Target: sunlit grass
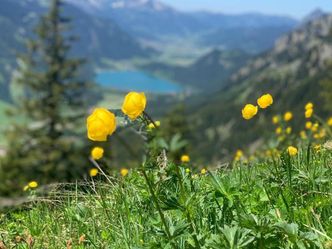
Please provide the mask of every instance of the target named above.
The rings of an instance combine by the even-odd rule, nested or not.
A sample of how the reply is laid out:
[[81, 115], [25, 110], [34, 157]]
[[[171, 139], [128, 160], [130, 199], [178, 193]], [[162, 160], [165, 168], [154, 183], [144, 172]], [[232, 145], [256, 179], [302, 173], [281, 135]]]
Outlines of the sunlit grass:
[[[139, 170], [132, 170], [126, 177], [108, 178], [108, 182], [104, 183], [97, 181], [104, 178], [101, 174], [92, 181], [81, 184], [54, 187], [47, 197], [34, 199], [35, 193], [31, 192], [31, 199], [36, 200], [17, 211], [2, 215], [0, 233], [8, 247], [28, 248], [26, 241], [31, 238], [36, 248], [65, 248], [69, 244], [76, 248], [171, 248], [171, 241], [176, 248], [210, 248], [321, 248], [332, 239], [332, 186], [331, 182], [332, 170], [332, 152], [324, 149], [317, 151], [305, 147], [294, 157], [290, 157], [285, 151], [280, 158], [273, 157], [246, 163], [240, 161], [234, 164], [233, 168], [225, 168], [209, 172], [203, 175], [188, 163], [181, 165], [168, 164], [166, 169], [158, 170], [159, 166], [155, 165], [148, 173], [153, 182], [157, 197], [169, 226], [172, 240], [168, 240], [163, 230], [163, 226], [155, 206], [150, 197], [148, 188]], [[193, 241], [196, 236], [198, 245]], [[191, 168], [190, 174], [185, 168]]]

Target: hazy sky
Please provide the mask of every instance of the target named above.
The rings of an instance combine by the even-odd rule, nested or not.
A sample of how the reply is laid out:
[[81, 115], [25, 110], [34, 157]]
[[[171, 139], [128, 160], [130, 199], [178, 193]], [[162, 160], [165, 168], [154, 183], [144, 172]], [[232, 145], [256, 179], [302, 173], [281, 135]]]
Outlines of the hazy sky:
[[323, 10], [332, 12], [332, 0], [162, 0], [162, 2], [166, 3], [175, 7], [182, 10], [209, 10], [227, 13], [259, 12], [263, 13], [272, 14], [279, 14], [291, 16], [298, 18], [302, 18], [313, 10], [317, 8], [321, 8]]

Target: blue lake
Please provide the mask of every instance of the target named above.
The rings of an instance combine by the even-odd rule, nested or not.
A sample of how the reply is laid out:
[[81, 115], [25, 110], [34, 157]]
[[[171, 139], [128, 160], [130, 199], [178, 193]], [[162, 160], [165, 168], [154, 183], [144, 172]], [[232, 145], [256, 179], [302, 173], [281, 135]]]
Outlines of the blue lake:
[[177, 93], [182, 91], [182, 87], [177, 84], [167, 80], [161, 79], [144, 72], [138, 71], [102, 71], [97, 73], [96, 80], [98, 84], [108, 88], [113, 89], [127, 91], [141, 91], [153, 93]]

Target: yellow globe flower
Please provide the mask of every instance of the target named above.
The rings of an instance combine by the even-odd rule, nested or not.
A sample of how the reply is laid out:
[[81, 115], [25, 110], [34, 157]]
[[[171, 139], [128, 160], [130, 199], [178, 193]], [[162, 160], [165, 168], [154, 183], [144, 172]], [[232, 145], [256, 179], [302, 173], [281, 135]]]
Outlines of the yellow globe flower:
[[120, 171], [121, 176], [122, 176], [124, 177], [128, 175], [129, 171], [128, 169], [124, 168], [123, 167]]
[[282, 133], [282, 128], [281, 127], [277, 127], [275, 131], [276, 134], [279, 135]]
[[189, 155], [182, 155], [181, 158], [181, 162], [186, 163], [187, 163], [191, 160], [190, 159]]
[[104, 149], [100, 147], [94, 147], [91, 152], [91, 156], [94, 160], [98, 160], [102, 158], [104, 153]]
[[292, 128], [291, 127], [287, 127], [286, 130], [286, 134], [290, 134], [292, 132]]
[[36, 181], [32, 181], [28, 183], [28, 187], [31, 188], [37, 188], [38, 187], [38, 183]]
[[301, 131], [300, 133], [300, 137], [303, 139], [306, 139], [307, 137], [306, 132], [305, 131]]
[[318, 130], [319, 126], [318, 122], [317, 124], [316, 122], [312, 127], [312, 129], [311, 127], [312, 132], [316, 132]]
[[305, 110], [313, 109], [314, 106], [312, 102], [308, 102], [305, 106]]
[[234, 160], [237, 161], [238, 161], [242, 158], [244, 154], [242, 150], [238, 149], [235, 154]]
[[315, 145], [314, 144], [314, 149], [315, 151], [319, 151], [321, 149], [321, 145], [319, 144]]
[[93, 112], [87, 119], [87, 126], [88, 138], [93, 141], [105, 141], [107, 140], [107, 136], [111, 135], [116, 129], [116, 120], [115, 115], [111, 112], [104, 108], [96, 108]]
[[242, 110], [242, 115], [244, 119], [248, 120], [255, 116], [256, 115], [258, 111], [258, 107], [251, 104], [247, 104]]
[[319, 138], [324, 138], [326, 135], [326, 131], [324, 128], [320, 130], [319, 134]]
[[289, 155], [292, 156], [293, 156], [297, 155], [298, 151], [298, 149], [297, 148], [293, 146], [289, 146], [287, 150]]
[[99, 172], [97, 168], [92, 168], [91, 170], [90, 168], [89, 174], [91, 177], [95, 177]]
[[313, 109], [307, 109], [305, 112], [305, 118], [311, 118], [313, 113]]
[[332, 117], [330, 117], [327, 122], [328, 126], [332, 126]]
[[307, 121], [305, 125], [306, 129], [311, 129], [313, 125], [312, 122], [308, 121]]
[[264, 109], [273, 104], [273, 97], [269, 94], [265, 94], [263, 95], [259, 98], [257, 100], [257, 104], [258, 104], [260, 108]]
[[144, 93], [133, 92], [129, 92], [125, 97], [124, 102], [122, 106], [122, 112], [128, 116], [131, 120], [134, 120], [142, 114], [145, 109], [147, 100], [146, 101], [146, 97]]
[[278, 124], [279, 122], [279, 116], [273, 116], [272, 121], [273, 124]]
[[289, 111], [285, 113], [284, 116], [284, 120], [286, 121], [290, 121], [293, 117], [293, 116], [292, 112], [289, 112]]
[[208, 172], [207, 171], [204, 167], [201, 171], [201, 174], [204, 175]]
[[148, 129], [151, 130], [155, 128], [160, 126], [161, 122], [159, 121], [155, 121], [154, 123], [151, 122], [150, 124], [149, 122]]
[[235, 154], [235, 156], [241, 158], [243, 155], [244, 154], [242, 150], [238, 149]]

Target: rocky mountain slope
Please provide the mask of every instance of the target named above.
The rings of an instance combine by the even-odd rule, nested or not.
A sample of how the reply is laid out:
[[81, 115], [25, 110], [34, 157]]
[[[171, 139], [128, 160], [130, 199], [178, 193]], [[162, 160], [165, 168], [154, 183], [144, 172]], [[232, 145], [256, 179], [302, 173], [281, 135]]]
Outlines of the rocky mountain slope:
[[[206, 159], [211, 159], [212, 155], [218, 155], [215, 159], [220, 159], [231, 151], [240, 148], [248, 149], [250, 144], [259, 142], [264, 136], [264, 132], [273, 132], [274, 128], [271, 125], [271, 116], [289, 110], [294, 112], [295, 117], [291, 124], [296, 132], [303, 128], [304, 119], [303, 114], [303, 105], [308, 101], [313, 101], [321, 115], [326, 115], [322, 109], [323, 105], [320, 95], [320, 83], [330, 69], [329, 63], [332, 59], [332, 15], [325, 15], [320, 18], [310, 22], [291, 33], [280, 38], [273, 49], [251, 60], [234, 74], [224, 88], [218, 92], [202, 98], [190, 99], [188, 112], [193, 131], [193, 139], [197, 146], [193, 149], [198, 153], [206, 155]], [[255, 119], [248, 121], [242, 119], [241, 110], [246, 103], [255, 103], [258, 96], [267, 92], [274, 96], [275, 102], [270, 110], [262, 111]]]

